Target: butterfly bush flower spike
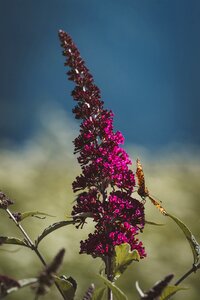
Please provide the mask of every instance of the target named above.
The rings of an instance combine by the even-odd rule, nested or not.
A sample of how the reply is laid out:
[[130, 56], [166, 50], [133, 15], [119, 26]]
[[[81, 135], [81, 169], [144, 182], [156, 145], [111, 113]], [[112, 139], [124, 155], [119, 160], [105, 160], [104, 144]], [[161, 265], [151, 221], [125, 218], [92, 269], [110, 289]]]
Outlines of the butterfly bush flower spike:
[[[75, 83], [75, 87], [72, 93], [73, 99], [77, 102], [73, 111], [75, 118], [81, 120], [79, 136], [74, 141], [75, 148], [74, 153], [78, 155], [78, 161], [81, 167], [81, 173], [72, 184], [74, 193], [78, 192], [76, 203], [73, 208], [72, 215], [75, 219], [81, 216], [91, 216], [95, 224], [95, 231], [89, 235], [85, 241], [81, 241], [80, 253], [85, 253], [104, 259], [114, 256], [114, 246], [129, 242], [132, 250], [136, 249], [142, 259], [146, 254], [142, 242], [138, 240], [137, 236], [143, 229], [145, 223], [144, 210], [143, 204], [131, 197], [135, 184], [135, 177], [133, 171], [129, 168], [131, 161], [127, 153], [120, 145], [124, 143], [124, 136], [118, 131], [114, 133], [113, 126], [113, 112], [104, 108], [104, 103], [101, 99], [100, 90], [95, 84], [93, 78], [80, 55], [79, 51], [69, 35], [60, 29], [59, 36], [63, 50], [63, 54], [66, 58], [65, 65], [70, 69], [67, 73], [69, 79]], [[84, 217], [81, 222], [84, 224]]]

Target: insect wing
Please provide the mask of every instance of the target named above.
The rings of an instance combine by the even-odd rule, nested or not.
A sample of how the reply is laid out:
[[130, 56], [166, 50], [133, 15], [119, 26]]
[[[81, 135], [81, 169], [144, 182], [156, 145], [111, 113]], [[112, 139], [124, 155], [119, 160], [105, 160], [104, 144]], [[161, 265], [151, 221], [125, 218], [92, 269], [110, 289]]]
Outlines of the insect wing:
[[143, 169], [141, 163], [139, 159], [137, 159], [136, 163], [137, 165], [136, 174], [138, 182], [138, 191], [137, 191], [139, 195], [143, 198], [146, 198], [144, 197], [148, 196], [148, 191], [145, 185], [145, 179]]

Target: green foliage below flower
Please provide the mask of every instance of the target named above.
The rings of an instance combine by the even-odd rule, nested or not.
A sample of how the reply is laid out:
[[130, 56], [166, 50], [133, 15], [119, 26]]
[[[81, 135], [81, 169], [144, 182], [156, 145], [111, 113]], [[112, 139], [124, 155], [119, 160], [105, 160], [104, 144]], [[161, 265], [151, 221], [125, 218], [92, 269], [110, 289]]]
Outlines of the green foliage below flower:
[[114, 269], [114, 272], [115, 280], [119, 278], [121, 275], [133, 261], [139, 261], [140, 257], [137, 250], [135, 250], [131, 251], [130, 246], [128, 243], [126, 243], [116, 246], [115, 247]]

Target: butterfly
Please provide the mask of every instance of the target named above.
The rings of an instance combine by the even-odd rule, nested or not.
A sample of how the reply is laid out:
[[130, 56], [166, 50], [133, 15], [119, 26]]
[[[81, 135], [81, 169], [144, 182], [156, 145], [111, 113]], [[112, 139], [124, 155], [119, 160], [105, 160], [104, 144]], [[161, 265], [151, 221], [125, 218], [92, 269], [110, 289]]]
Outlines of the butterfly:
[[136, 162], [137, 167], [136, 172], [137, 179], [138, 183], [138, 188], [137, 192], [144, 201], [145, 201], [146, 197], [148, 197], [151, 201], [158, 209], [163, 215], [167, 215], [167, 212], [165, 210], [158, 201], [151, 196], [148, 189], [145, 184], [145, 179], [144, 175], [143, 168], [139, 159], [137, 159]]

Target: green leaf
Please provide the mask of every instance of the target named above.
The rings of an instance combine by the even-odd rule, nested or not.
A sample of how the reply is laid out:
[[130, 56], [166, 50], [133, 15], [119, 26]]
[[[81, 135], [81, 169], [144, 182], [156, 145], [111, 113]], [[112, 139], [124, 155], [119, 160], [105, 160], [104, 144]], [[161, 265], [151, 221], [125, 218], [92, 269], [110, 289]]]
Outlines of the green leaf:
[[21, 221], [28, 217], [34, 217], [38, 218], [43, 219], [48, 216], [49, 217], [56, 217], [54, 216], [43, 212], [37, 211], [27, 211], [29, 212], [20, 213], [20, 221]]
[[0, 245], [7, 244], [11, 244], [18, 245], [22, 246], [29, 247], [27, 243], [26, 245], [26, 242], [23, 240], [13, 237], [0, 236]]
[[115, 280], [121, 276], [121, 275], [126, 269], [133, 261], [139, 261], [140, 257], [138, 251], [136, 250], [131, 251], [130, 246], [128, 243], [126, 243], [119, 245], [115, 246], [115, 253], [114, 268], [114, 272]]
[[72, 221], [60, 221], [53, 224], [48, 227], [40, 234], [35, 242], [36, 246], [38, 246], [38, 245], [44, 238], [45, 237], [52, 232], [64, 226], [71, 225], [69, 224], [74, 224], [74, 223], [73, 219]]
[[158, 223], [150, 221], [145, 220], [145, 224], [159, 226], [164, 226], [165, 224]]
[[102, 288], [95, 289], [94, 294], [93, 292], [92, 300], [102, 300], [106, 290], [106, 287], [100, 287]]
[[172, 296], [179, 291], [183, 290], [187, 290], [187, 288], [185, 288], [178, 286], [167, 286], [164, 290], [159, 299], [160, 300], [166, 300], [171, 298], [171, 296]]
[[11, 253], [15, 253], [19, 251], [20, 249], [21, 248], [13, 249], [14, 250], [8, 249], [4, 249], [0, 248], [0, 251], [5, 252]]
[[194, 265], [197, 265], [199, 261], [200, 257], [200, 246], [196, 240], [194, 236], [190, 230], [181, 220], [176, 217], [172, 215], [167, 213], [167, 216], [174, 220], [179, 227], [181, 229], [185, 236], [188, 241], [192, 251], [194, 260]]
[[104, 277], [100, 275], [98, 275], [99, 279], [100, 277], [101, 279], [108, 288], [111, 289], [112, 292], [115, 297], [116, 300], [128, 300], [128, 299], [124, 293], [115, 285], [107, 279]]
[[63, 295], [64, 295], [66, 300], [73, 300], [75, 295], [76, 289], [76, 284], [75, 280], [70, 277], [69, 278], [65, 278], [65, 276], [57, 277], [59, 276], [54, 276], [55, 280], [55, 281], [59, 287], [62, 291]]

